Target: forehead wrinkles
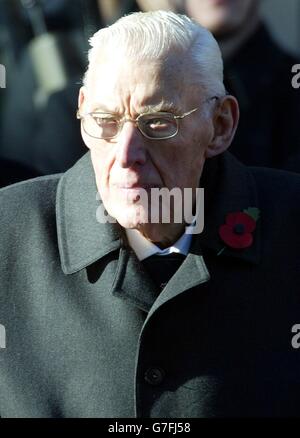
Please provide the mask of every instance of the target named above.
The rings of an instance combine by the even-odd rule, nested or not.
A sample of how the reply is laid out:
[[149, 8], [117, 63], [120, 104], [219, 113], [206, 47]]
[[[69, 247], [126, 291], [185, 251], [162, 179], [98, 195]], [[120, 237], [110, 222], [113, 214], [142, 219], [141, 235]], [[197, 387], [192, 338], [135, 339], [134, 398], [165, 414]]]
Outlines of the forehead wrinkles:
[[[125, 59], [103, 63], [99, 63], [91, 76], [92, 80], [90, 91], [91, 98], [100, 104], [112, 106], [111, 110], [117, 109], [121, 112], [127, 112], [134, 114], [147, 111], [146, 107], [159, 106], [157, 107], [166, 110], [171, 109], [175, 110], [178, 109], [182, 110], [191, 88], [190, 74], [186, 74], [187, 67], [184, 59], [179, 61], [172, 57], [165, 62], [157, 61], [146, 61], [136, 66], [132, 61], [124, 60]], [[166, 108], [162, 108], [165, 102]]]

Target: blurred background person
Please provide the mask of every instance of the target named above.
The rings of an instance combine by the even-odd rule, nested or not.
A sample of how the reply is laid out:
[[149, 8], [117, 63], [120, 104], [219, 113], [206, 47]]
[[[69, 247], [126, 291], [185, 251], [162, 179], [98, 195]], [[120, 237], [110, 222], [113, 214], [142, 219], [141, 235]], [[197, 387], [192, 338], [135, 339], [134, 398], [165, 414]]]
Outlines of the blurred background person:
[[[5, 159], [16, 160], [26, 166], [34, 167], [40, 175], [44, 173], [39, 167], [36, 159], [35, 140], [43, 121], [50, 96], [66, 88], [69, 82], [75, 82], [80, 76], [82, 70], [85, 66], [84, 44], [81, 44], [83, 24], [80, 1], [56, 0], [49, 1], [1, 0], [1, 5], [6, 14], [5, 27], [11, 55], [11, 60], [7, 69], [7, 85], [2, 111], [0, 156]], [[52, 128], [59, 136], [58, 127], [53, 119]], [[22, 34], [20, 31], [15, 33], [13, 29], [23, 29]], [[73, 148], [70, 144], [66, 153]], [[64, 135], [68, 136], [68, 126]]]
[[[9, 53], [13, 52], [13, 61], [9, 68], [9, 85], [6, 90], [4, 102], [2, 108], [0, 156], [11, 160], [18, 160], [26, 166], [34, 167], [39, 174], [63, 172], [82, 156], [85, 150], [80, 134], [79, 126], [75, 116], [77, 105], [77, 98], [82, 76], [86, 68], [87, 39], [98, 29], [111, 23], [125, 13], [140, 10], [135, 0], [23, 0], [0, 0], [6, 12], [5, 28], [7, 40], [11, 42]], [[13, 34], [13, 22], [15, 27], [24, 29], [22, 36]]]
[[196, 20], [214, 34], [220, 46], [224, 61], [225, 84], [228, 92], [236, 96], [239, 102], [241, 113], [240, 122], [235, 139], [230, 148], [230, 152], [247, 165], [273, 167], [300, 172], [300, 135], [299, 126], [300, 102], [299, 93], [291, 85], [291, 67], [298, 62], [293, 56], [281, 48], [271, 35], [260, 14], [260, 5], [262, 0], [169, 0], [169, 7], [178, 12], [183, 12]]

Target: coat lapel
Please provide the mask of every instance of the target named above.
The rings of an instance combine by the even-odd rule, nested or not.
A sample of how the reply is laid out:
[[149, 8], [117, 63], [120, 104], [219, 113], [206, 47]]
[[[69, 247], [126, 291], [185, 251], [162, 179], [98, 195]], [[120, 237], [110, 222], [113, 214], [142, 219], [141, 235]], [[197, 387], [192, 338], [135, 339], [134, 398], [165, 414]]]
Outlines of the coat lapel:
[[148, 312], [159, 294], [159, 290], [150, 277], [136, 256], [134, 252], [127, 247], [122, 247], [121, 249], [118, 263], [117, 274], [111, 293], [118, 297], [122, 298], [138, 307], [142, 310]]
[[258, 264], [260, 260], [261, 250], [261, 221], [259, 218], [253, 235], [254, 239], [252, 245], [245, 249], [239, 250], [229, 248], [221, 240], [219, 236], [219, 227], [225, 223], [226, 217], [229, 213], [236, 212], [241, 212], [245, 209], [252, 207], [259, 208], [259, 205], [255, 181], [250, 169], [242, 164], [229, 153], [224, 153], [218, 157], [207, 160], [201, 182], [201, 187], [204, 187], [205, 195], [204, 230], [200, 235], [195, 236], [195, 240], [202, 249], [208, 249], [217, 255], [222, 248], [226, 248], [224, 252], [218, 257], [228, 257], [240, 259], [254, 264]]

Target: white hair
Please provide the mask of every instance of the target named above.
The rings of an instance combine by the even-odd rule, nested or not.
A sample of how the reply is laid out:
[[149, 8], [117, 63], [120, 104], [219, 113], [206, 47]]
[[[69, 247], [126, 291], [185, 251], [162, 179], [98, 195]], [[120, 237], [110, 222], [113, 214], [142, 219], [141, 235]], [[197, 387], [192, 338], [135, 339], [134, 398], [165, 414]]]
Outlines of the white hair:
[[218, 44], [210, 32], [193, 20], [184, 15], [180, 15], [169, 11], [153, 11], [151, 12], [138, 12], [122, 17], [112, 25], [96, 32], [89, 40], [91, 47], [88, 54], [89, 65], [83, 80], [84, 85], [89, 85], [91, 73], [99, 62], [99, 53], [106, 54], [114, 58], [125, 55], [127, 59], [132, 59], [136, 62], [144, 60], [166, 60], [174, 56], [183, 61], [189, 60], [192, 80], [211, 94], [224, 94], [225, 90], [223, 82], [223, 63], [221, 54]]

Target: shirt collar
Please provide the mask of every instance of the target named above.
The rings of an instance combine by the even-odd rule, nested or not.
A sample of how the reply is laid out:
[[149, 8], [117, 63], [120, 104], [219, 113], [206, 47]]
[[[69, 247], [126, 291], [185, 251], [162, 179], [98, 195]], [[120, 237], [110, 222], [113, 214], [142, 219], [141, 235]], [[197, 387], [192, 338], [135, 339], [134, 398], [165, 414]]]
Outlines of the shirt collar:
[[186, 232], [171, 246], [165, 249], [161, 249], [156, 245], [145, 238], [138, 230], [132, 229], [126, 229], [126, 233], [129, 245], [133, 249], [137, 256], [140, 261], [145, 259], [155, 254], [163, 256], [173, 253], [179, 253], [184, 255], [188, 254], [192, 239], [192, 234], [186, 234]]

